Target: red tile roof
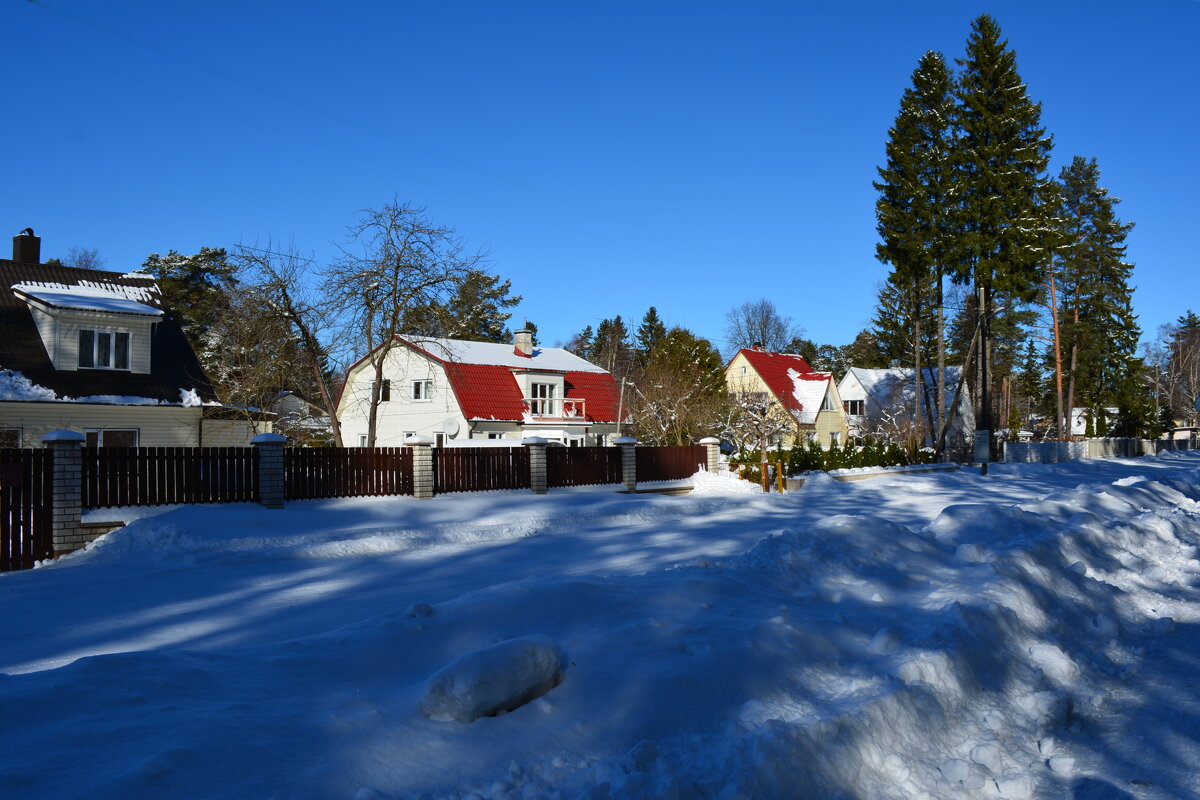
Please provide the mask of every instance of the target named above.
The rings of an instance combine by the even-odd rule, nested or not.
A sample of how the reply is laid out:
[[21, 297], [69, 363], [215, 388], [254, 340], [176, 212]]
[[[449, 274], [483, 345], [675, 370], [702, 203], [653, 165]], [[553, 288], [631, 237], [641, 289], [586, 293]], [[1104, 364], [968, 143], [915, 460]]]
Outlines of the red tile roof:
[[799, 355], [748, 349], [742, 348], [740, 352], [783, 406], [791, 412], [816, 413], [820, 408], [804, 408], [802, 403], [796, 398], [795, 385], [789, 372], [794, 371], [800, 380], [828, 382], [832, 379], [832, 373], [814, 371], [805, 359]]
[[[442, 365], [464, 415], [468, 419], [490, 419], [508, 421], [522, 421], [525, 411], [522, 392], [515, 374], [519, 368], [498, 364], [467, 363], [443, 359], [416, 343], [404, 342], [414, 349], [426, 355]], [[519, 370], [563, 374], [565, 399], [581, 399], [585, 401], [585, 419], [589, 422], [616, 422], [618, 415], [619, 393], [617, 385], [610, 372], [550, 369], [540, 370], [532, 364]]]

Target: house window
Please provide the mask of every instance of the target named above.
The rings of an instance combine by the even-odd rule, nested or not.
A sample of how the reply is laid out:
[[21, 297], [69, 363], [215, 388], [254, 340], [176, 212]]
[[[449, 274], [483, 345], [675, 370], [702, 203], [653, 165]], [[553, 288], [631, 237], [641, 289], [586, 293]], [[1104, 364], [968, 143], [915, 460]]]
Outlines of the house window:
[[415, 401], [428, 401], [432, 399], [433, 391], [433, 380], [416, 380], [412, 382], [412, 396]]
[[368, 435], [363, 434], [358, 436], [358, 446], [364, 448], [368, 446]]
[[854, 416], [861, 416], [865, 415], [865, 400], [848, 400], [843, 403], [845, 412], [847, 415]]
[[403, 442], [407, 440], [407, 439], [411, 437], [416, 436], [416, 431], [404, 431], [402, 437], [401, 441]]
[[444, 447], [445, 438], [445, 434], [442, 432], [436, 432], [434, 437], [435, 439], [435, 446], [439, 448]]
[[86, 329], [79, 329], [79, 368], [129, 370], [129, 333]]
[[86, 447], [138, 447], [139, 429], [85, 429]]
[[[382, 386], [379, 392], [379, 402], [386, 402], [391, 400], [390, 393], [391, 388], [389, 379], [382, 380]], [[370, 392], [373, 396], [375, 392], [375, 382], [371, 382]]]
[[823, 411], [832, 411], [835, 407], [832, 395], [831, 393], [827, 392], [823, 399], [822, 408]]
[[557, 388], [555, 384], [541, 383], [532, 383], [531, 388], [531, 413], [536, 416], [553, 415], [555, 410], [555, 401]]
[[505, 434], [501, 432], [489, 432], [487, 435], [487, 439], [492, 440], [501, 440], [505, 438]]
[[19, 448], [21, 439], [19, 428], [0, 428], [0, 448]]
[[743, 365], [743, 366], [740, 367], [740, 374], [745, 375], [747, 372], [747, 367]]
[[839, 432], [834, 431], [830, 433], [830, 444], [833, 448], [839, 445]]

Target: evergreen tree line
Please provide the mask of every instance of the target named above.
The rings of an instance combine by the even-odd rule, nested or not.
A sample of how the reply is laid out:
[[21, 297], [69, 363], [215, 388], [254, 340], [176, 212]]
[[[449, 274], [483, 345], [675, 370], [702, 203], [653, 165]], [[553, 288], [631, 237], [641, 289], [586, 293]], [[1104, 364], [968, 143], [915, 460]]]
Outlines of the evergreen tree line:
[[1101, 186], [1097, 160], [1076, 155], [1054, 178], [1047, 173], [1053, 139], [1041, 125], [1041, 104], [1033, 101], [1017, 70], [1016, 58], [992, 17], [984, 15], [974, 21], [956, 73], [941, 53], [929, 51], [919, 59], [887, 139], [885, 164], [877, 170], [877, 258], [889, 267], [871, 329], [861, 337], [872, 353], [857, 366], [883, 366], [897, 361], [915, 370], [935, 366], [939, 379], [931, 392], [919, 384], [914, 424], [939, 448], [944, 445], [945, 409], [952, 404], [944, 378], [946, 365], [963, 366], [980, 430], [1036, 430], [1038, 435], [1065, 438], [1070, 432], [1070, 408], [1087, 407], [1096, 433], [1127, 435], [1151, 434], [1158, 422], [1144, 362], [1136, 355], [1140, 331], [1132, 307], [1131, 264], [1125, 260], [1126, 238], [1133, 225], [1117, 218], [1118, 199]]

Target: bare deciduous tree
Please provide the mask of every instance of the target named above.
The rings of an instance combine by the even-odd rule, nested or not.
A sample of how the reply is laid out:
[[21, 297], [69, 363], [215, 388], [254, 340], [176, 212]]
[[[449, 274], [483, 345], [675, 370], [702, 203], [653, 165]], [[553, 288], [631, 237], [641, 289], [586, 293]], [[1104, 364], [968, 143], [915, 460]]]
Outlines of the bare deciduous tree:
[[747, 302], [729, 311], [726, 316], [726, 337], [728, 345], [732, 348], [748, 348], [760, 343], [766, 350], [779, 352], [786, 351], [793, 341], [803, 336], [803, 329], [790, 318], [781, 315], [772, 301], [764, 298], [754, 302]]
[[[311, 391], [304, 393], [328, 415], [335, 446], [344, 446], [336, 413], [336, 387], [331, 384], [330, 360], [344, 354], [338, 350], [341, 343], [333, 324], [336, 308], [312, 288], [312, 260], [302, 256], [293, 244], [278, 252], [269, 243], [263, 248], [239, 245], [235, 255], [241, 274], [242, 291], [258, 308], [268, 310], [277, 338], [257, 339], [257, 350], [263, 341], [270, 341], [286, 351], [288, 368], [301, 370]], [[271, 374], [274, 392], [282, 387], [277, 377]]]
[[422, 209], [393, 201], [377, 209], [361, 210], [358, 221], [349, 227], [350, 244], [342, 249], [342, 257], [325, 272], [321, 290], [327, 302], [343, 310], [338, 321], [347, 343], [351, 343], [356, 351], [365, 354], [365, 366], [374, 373], [367, 412], [367, 447], [374, 447], [385, 361], [403, 327], [406, 311], [412, 306], [444, 304], [457, 284], [484, 263], [483, 253], [467, 253], [464, 244], [452, 229], [434, 224]]

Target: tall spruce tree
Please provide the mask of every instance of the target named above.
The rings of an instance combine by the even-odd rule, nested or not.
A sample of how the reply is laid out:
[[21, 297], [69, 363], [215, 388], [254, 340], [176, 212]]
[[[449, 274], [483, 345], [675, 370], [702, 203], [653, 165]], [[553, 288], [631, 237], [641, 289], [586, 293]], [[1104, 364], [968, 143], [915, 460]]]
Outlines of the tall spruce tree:
[[952, 183], [952, 130], [953, 80], [943, 55], [931, 50], [922, 56], [912, 76], [912, 86], [903, 93], [897, 118], [889, 132], [885, 166], [878, 169], [880, 180], [873, 184], [880, 195], [876, 203], [877, 230], [881, 238], [875, 256], [893, 268], [884, 289], [896, 295], [886, 309], [883, 294], [875, 327], [881, 343], [907, 339], [907, 353], [892, 356], [913, 364], [917, 404], [914, 410], [919, 426], [924, 385], [920, 378], [930, 338], [925, 317], [933, 316], [937, 349], [938, 373], [934, 418], [940, 418], [945, 408], [945, 360], [943, 280], [950, 227], [945, 211]]
[[655, 307], [651, 306], [645, 314], [636, 334], [638, 351], [644, 363], [646, 358], [653, 350], [667, 335], [667, 330], [660, 318]]
[[402, 327], [403, 332], [421, 336], [442, 337], [474, 341], [502, 343], [511, 341], [512, 335], [507, 326], [511, 313], [505, 310], [520, 304], [522, 297], [511, 295], [511, 280], [504, 280], [481, 269], [474, 269], [467, 272], [455, 286], [453, 292], [445, 302], [431, 302], [414, 305], [405, 311]]
[[978, 429], [990, 431], [994, 427], [990, 367], [991, 350], [995, 343], [992, 325], [996, 295], [1002, 295], [1017, 303], [1033, 299], [1044, 262], [1041, 246], [1043, 221], [1038, 202], [1039, 190], [1044, 182], [1052, 141], [1040, 124], [1041, 104], [1033, 102], [1017, 70], [1016, 55], [1001, 38], [999, 24], [986, 14], [973, 21], [964, 59], [956, 61], [963, 69], [956, 85], [954, 119], [959, 136], [954, 162], [955, 228], [952, 247], [956, 280], [971, 283], [977, 296], [980, 331], [977, 377], [979, 388]]
[[1127, 235], [1134, 223], [1122, 223], [1116, 216], [1116, 204], [1121, 201], [1099, 185], [1100, 171], [1095, 159], [1076, 156], [1059, 176], [1070, 243], [1060, 254], [1068, 284], [1060, 321], [1069, 353], [1068, 406], [1080, 399], [1098, 420], [1105, 407], [1114, 406], [1120, 408], [1118, 424], [1127, 435], [1154, 421], [1141, 379], [1143, 368], [1136, 351], [1141, 332], [1132, 309], [1131, 264], [1125, 260]]

